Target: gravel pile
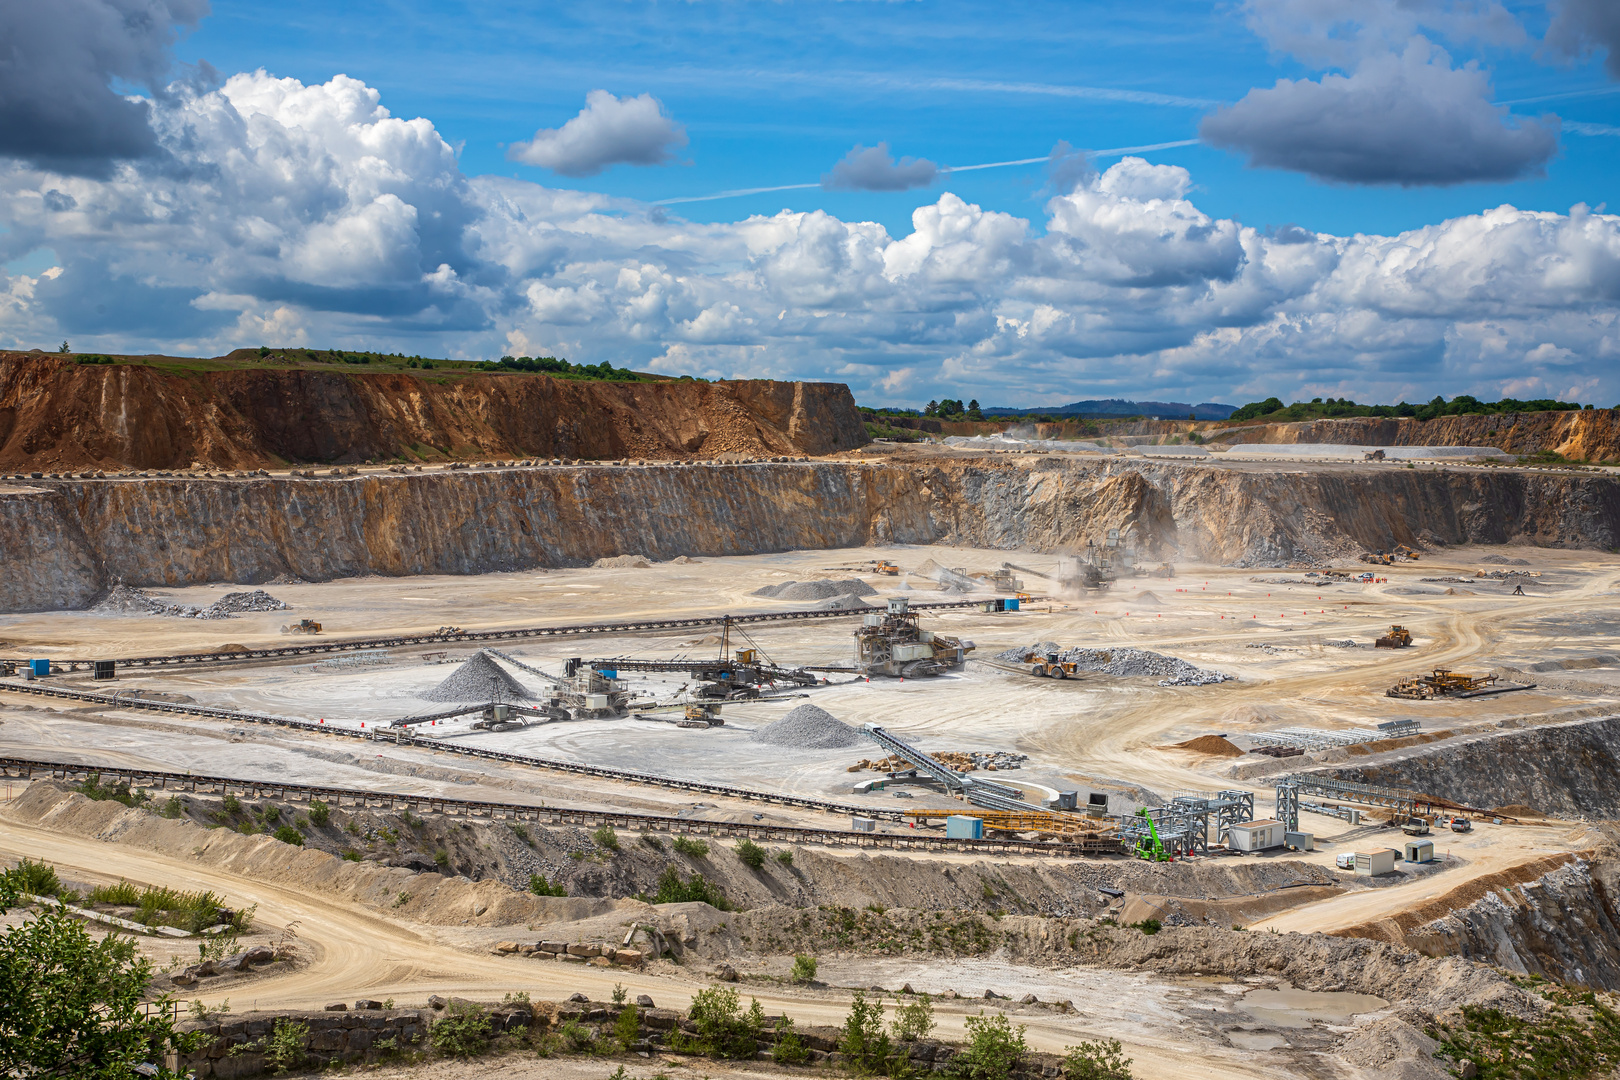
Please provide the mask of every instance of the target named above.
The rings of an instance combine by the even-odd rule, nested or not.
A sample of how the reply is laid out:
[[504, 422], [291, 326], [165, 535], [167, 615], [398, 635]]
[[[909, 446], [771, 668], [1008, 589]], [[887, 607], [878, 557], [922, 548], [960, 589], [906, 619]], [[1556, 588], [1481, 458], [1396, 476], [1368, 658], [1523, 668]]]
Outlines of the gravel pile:
[[827, 749], [850, 747], [866, 740], [861, 731], [843, 723], [824, 710], [812, 704], [805, 704], [797, 707], [780, 719], [754, 732], [751, 740], [773, 745], [802, 749]]
[[844, 595], [830, 598], [814, 604], [814, 610], [852, 610], [869, 609], [873, 607], [858, 597], [851, 595]]
[[177, 604], [154, 597], [138, 588], [118, 584], [99, 602], [90, 609], [92, 614], [117, 616], [138, 615], [199, 619], [222, 619], [231, 617], [228, 613], [187, 605]]
[[815, 581], [797, 582], [788, 582], [755, 590], [752, 595], [794, 601], [822, 600], [842, 596], [861, 597], [875, 595], [878, 590], [857, 579], [840, 580], [820, 579]]
[[1357, 643], [1352, 639], [1335, 640], [1329, 639], [1323, 642], [1324, 646], [1339, 648], [1357, 648]]
[[593, 563], [593, 568], [650, 568], [650, 562], [647, 557], [636, 555], [619, 555], [621, 556], [600, 558]]
[[229, 614], [286, 610], [290, 606], [261, 589], [251, 591], [227, 593], [212, 604], [206, 610]]
[[500, 666], [484, 649], [474, 654], [436, 687], [420, 695], [423, 700], [447, 703], [509, 702], [531, 699], [532, 695]]
[[1055, 653], [1061, 661], [1076, 663], [1080, 670], [1124, 677], [1159, 677], [1159, 686], [1198, 686], [1230, 681], [1235, 677], [1223, 673], [1199, 668], [1181, 659], [1135, 648], [1120, 648], [1104, 650], [1076, 648], [1061, 650], [1056, 642], [1042, 642], [1029, 646], [1010, 649], [996, 655], [995, 659], [1005, 662], [1019, 662], [1031, 651], [1047, 657]]
[[1512, 565], [1517, 566], [1526, 566], [1531, 565], [1530, 561], [1522, 558], [1512, 558], [1502, 555], [1494, 554], [1482, 557], [1479, 561], [1485, 564]]

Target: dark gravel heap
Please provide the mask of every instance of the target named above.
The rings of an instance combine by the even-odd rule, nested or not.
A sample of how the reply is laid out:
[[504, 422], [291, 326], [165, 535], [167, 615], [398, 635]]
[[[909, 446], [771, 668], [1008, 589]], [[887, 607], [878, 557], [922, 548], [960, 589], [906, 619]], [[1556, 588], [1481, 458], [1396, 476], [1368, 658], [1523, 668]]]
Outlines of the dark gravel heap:
[[500, 666], [485, 650], [479, 650], [436, 687], [420, 695], [424, 700], [447, 703], [509, 702], [533, 699], [532, 695]]
[[812, 704], [804, 704], [797, 707], [780, 719], [754, 732], [751, 740], [780, 746], [803, 749], [830, 749], [854, 746], [866, 740], [865, 735], [859, 730], [843, 723], [824, 710]]
[[877, 590], [866, 583], [857, 579], [832, 580], [827, 578], [813, 581], [799, 582], [788, 582], [755, 590], [752, 595], [795, 601], [823, 600], [839, 596], [851, 596], [860, 597], [876, 595]]

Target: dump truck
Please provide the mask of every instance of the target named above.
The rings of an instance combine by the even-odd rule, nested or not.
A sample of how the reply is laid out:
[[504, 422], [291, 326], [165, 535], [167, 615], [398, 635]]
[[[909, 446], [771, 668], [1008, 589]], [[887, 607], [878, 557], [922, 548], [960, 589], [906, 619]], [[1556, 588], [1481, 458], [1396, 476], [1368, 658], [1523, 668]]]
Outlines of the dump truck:
[[895, 564], [886, 560], [880, 560], [874, 565], [873, 572], [880, 575], [895, 576], [900, 573], [900, 568]]
[[281, 634], [319, 634], [322, 630], [322, 624], [309, 618], [304, 618], [295, 623], [281, 626]]
[[1375, 648], [1403, 648], [1412, 646], [1412, 637], [1409, 631], [1401, 625], [1392, 625], [1388, 634], [1375, 639]]
[[1386, 452], [1382, 449], [1375, 449], [1377, 450], [1364, 451], [1363, 456], [1365, 461], [1382, 461], [1386, 459]]

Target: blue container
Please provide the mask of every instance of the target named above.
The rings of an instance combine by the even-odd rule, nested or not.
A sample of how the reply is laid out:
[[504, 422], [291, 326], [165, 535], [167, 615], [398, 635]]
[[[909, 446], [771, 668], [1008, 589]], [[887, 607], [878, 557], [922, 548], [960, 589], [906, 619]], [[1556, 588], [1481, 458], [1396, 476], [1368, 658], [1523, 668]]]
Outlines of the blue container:
[[946, 838], [976, 840], [983, 838], [983, 820], [978, 818], [964, 815], [953, 815], [946, 818]]
[[617, 679], [617, 671], [608, 669], [597, 669], [598, 674], [607, 679], [612, 680]]
[[1004, 600], [1005, 606], [1004, 610], [1011, 611], [1016, 611], [1020, 610], [1020, 600], [1016, 598]]
[[34, 675], [37, 677], [48, 677], [51, 672], [51, 662], [47, 659], [36, 659], [29, 662]]

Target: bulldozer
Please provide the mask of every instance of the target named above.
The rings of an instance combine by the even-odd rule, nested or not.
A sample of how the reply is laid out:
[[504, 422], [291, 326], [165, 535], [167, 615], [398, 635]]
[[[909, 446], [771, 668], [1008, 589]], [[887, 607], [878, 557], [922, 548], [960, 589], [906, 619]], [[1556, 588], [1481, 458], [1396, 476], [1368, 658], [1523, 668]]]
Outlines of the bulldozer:
[[1404, 626], [1398, 625], [1391, 625], [1389, 633], [1376, 639], [1374, 645], [1378, 648], [1400, 648], [1411, 647], [1413, 643], [1412, 636]]
[[319, 634], [322, 630], [322, 624], [309, 618], [304, 618], [295, 623], [281, 626], [281, 634]]
[[1036, 677], [1046, 677], [1058, 680], [1062, 680], [1079, 674], [1078, 665], [1072, 661], [1062, 661], [1054, 654], [1045, 656], [1031, 651], [1023, 657], [1023, 662], [1031, 665], [1030, 674]]

